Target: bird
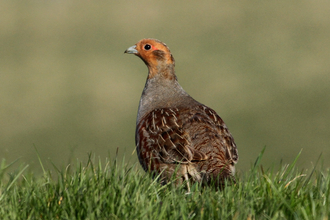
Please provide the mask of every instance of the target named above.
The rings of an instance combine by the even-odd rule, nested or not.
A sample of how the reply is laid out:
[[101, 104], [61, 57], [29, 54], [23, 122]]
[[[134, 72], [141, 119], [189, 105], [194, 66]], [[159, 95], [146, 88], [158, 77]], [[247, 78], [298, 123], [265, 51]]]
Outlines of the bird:
[[139, 161], [145, 171], [158, 178], [162, 184], [167, 184], [174, 180], [176, 186], [186, 182], [187, 184], [188, 192], [190, 192], [190, 183], [199, 183], [203, 185], [214, 185], [218, 188], [223, 188], [226, 181], [228, 186], [236, 182], [235, 176], [235, 165], [238, 160], [238, 151], [233, 137], [224, 122], [214, 110], [200, 103], [190, 96], [181, 86], [178, 82], [175, 72], [175, 61], [168, 46], [164, 43], [156, 39], [150, 38], [145, 38], [127, 49], [124, 53], [137, 55], [144, 62], [148, 69], [148, 76], [140, 99], [137, 116], [135, 137], [136, 149]]

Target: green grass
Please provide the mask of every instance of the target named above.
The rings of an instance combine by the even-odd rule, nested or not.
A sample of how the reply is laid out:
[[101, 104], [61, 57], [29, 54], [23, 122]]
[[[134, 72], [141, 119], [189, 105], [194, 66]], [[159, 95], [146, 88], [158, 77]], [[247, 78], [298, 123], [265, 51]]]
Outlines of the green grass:
[[8, 166], [3, 160], [1, 164], [0, 177], [0, 219], [7, 219], [328, 219], [330, 215], [330, 207], [329, 203], [330, 195], [329, 189], [330, 179], [329, 170], [325, 171], [314, 169], [310, 171], [298, 171], [295, 167], [299, 154], [291, 165], [282, 165], [278, 168], [264, 169], [261, 163], [262, 151], [254, 164], [249, 171], [238, 175], [236, 185], [227, 187], [222, 191], [217, 191], [211, 187], [202, 187], [197, 184], [193, 185], [190, 194], [186, 194], [186, 187], [162, 186], [135, 166], [126, 165], [124, 161], [119, 162], [115, 159], [102, 162], [90, 156], [87, 164], [77, 163], [74, 168], [69, 166], [63, 170], [57, 170], [55, 174], [47, 171], [40, 177], [30, 174], [24, 174], [27, 166], [23, 166], [10, 174], [6, 174]]

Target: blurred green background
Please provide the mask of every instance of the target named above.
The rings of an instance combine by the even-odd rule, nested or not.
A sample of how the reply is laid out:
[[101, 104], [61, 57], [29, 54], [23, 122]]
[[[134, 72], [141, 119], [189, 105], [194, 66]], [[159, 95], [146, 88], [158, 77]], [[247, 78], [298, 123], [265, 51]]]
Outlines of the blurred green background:
[[0, 157], [10, 161], [20, 158], [21, 162], [28, 163], [34, 172], [41, 171], [35, 148], [39, 151], [44, 165], [50, 169], [52, 161], [57, 167], [64, 167], [74, 160], [87, 161], [87, 152], [92, 152], [97, 158], [114, 157], [118, 147], [120, 157], [131, 163], [136, 163], [134, 134], [136, 114], [140, 97], [147, 75], [147, 69], [139, 57], [124, 55], [123, 51], [145, 37], [156, 38], [165, 42], [170, 48], [176, 61], [176, 71], [180, 83], [187, 92], [197, 100], [213, 108], [225, 121], [233, 135], [238, 146], [240, 159], [236, 169], [242, 172], [248, 169], [264, 146], [268, 146], [262, 162], [266, 165], [278, 164], [282, 160], [286, 163], [292, 162], [302, 148], [303, 150], [298, 165], [303, 168], [310, 168], [322, 152], [325, 165], [329, 167], [330, 147], [330, 22], [330, 1], [161, 1], [73, 1], [54, 0], [50, 1], [0, 1]]

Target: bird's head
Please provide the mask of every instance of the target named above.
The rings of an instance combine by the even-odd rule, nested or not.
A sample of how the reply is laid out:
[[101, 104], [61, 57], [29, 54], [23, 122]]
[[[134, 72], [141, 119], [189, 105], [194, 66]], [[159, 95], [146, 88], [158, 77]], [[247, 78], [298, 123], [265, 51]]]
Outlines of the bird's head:
[[174, 70], [175, 62], [173, 57], [169, 49], [166, 44], [158, 40], [154, 39], [146, 38], [148, 39], [143, 39], [133, 46], [130, 47], [124, 52], [130, 54], [134, 54], [142, 59], [149, 69], [149, 74], [148, 79], [152, 78], [158, 74], [160, 74], [169, 77], [172, 73], [175, 79]]

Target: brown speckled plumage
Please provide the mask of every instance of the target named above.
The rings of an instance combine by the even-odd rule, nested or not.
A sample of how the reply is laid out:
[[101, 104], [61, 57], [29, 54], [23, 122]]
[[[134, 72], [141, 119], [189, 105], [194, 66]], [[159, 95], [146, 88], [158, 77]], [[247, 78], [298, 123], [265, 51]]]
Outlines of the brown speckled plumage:
[[235, 165], [238, 160], [238, 152], [233, 138], [225, 124], [215, 111], [208, 107], [198, 102], [188, 95], [178, 83], [174, 70], [174, 59], [168, 47], [163, 43], [154, 39], [143, 39], [135, 45], [126, 50], [125, 53], [131, 53], [140, 57], [148, 67], [148, 77], [141, 98], [137, 117], [136, 136], [136, 147], [139, 160], [142, 166], [146, 172], [150, 172], [156, 175], [161, 173], [161, 182], [167, 182], [175, 173], [178, 178], [177, 183], [187, 180], [189, 189], [189, 181], [197, 181], [207, 185], [214, 181], [214, 183], [221, 187], [226, 179], [234, 181]]

